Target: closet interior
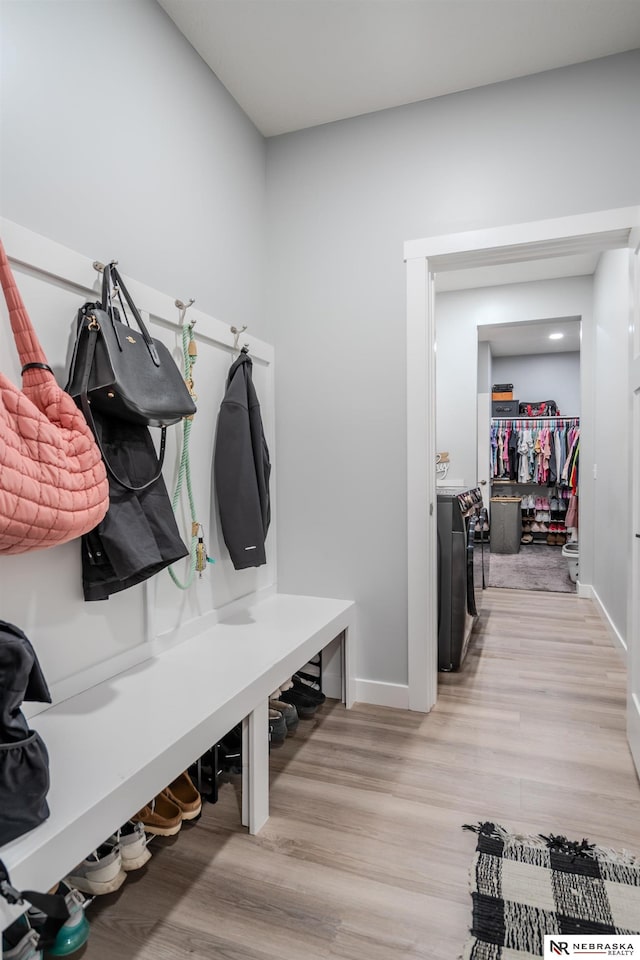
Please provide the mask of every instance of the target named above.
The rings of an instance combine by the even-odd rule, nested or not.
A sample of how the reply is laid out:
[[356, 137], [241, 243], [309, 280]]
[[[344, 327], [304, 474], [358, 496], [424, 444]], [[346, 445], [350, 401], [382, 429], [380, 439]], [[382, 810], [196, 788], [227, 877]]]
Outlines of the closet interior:
[[545, 543], [554, 547], [577, 541], [578, 518], [577, 509], [580, 427], [578, 418], [548, 417], [533, 420], [525, 417], [509, 419], [491, 418], [492, 499], [499, 500], [501, 496], [520, 498], [521, 525], [516, 525], [514, 532], [522, 531], [520, 541], [522, 545]]
[[[580, 396], [579, 339], [576, 350], [564, 349], [553, 354], [540, 353], [501, 355], [499, 343], [500, 331], [494, 331], [495, 341], [489, 341], [491, 356], [490, 413], [487, 441], [488, 445], [489, 539], [492, 562], [490, 585], [574, 593], [578, 575], [579, 546]], [[557, 330], [558, 324], [548, 323], [540, 333], [553, 345], [576, 334], [578, 329]]]

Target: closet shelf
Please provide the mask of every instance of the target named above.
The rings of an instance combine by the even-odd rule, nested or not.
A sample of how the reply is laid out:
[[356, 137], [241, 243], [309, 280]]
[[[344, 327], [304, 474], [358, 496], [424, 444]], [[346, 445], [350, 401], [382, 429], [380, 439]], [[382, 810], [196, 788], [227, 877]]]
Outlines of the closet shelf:
[[[523, 482], [514, 480], [508, 480], [500, 478], [496, 478], [491, 480], [492, 485], [517, 486], [549, 487], [549, 484], [541, 484], [535, 481], [527, 481]], [[553, 483], [550, 487], [557, 487], [558, 483]]]
[[529, 421], [551, 421], [574, 422], [579, 423], [581, 417], [577, 416], [567, 416], [560, 414], [549, 416], [524, 415], [493, 417], [491, 419], [491, 423], [498, 423], [522, 421], [524, 422]]

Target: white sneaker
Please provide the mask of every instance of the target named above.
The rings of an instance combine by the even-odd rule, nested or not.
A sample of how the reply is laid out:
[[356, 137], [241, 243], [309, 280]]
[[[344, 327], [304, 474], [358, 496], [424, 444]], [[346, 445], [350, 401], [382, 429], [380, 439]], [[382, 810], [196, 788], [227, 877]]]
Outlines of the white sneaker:
[[10, 929], [11, 933], [21, 925], [25, 928], [13, 946], [9, 946], [3, 934], [2, 938], [2, 952], [0, 955], [6, 960], [42, 960], [43, 954], [39, 947], [39, 942], [40, 938], [38, 932], [34, 929], [29, 928], [27, 922], [20, 919], [20, 925], [17, 921]]
[[124, 870], [118, 844], [114, 846], [105, 843], [74, 868], [64, 881], [68, 885], [90, 895], [100, 895], [112, 893], [119, 889], [127, 878]]
[[151, 857], [151, 853], [147, 846], [147, 839], [142, 822], [135, 822], [129, 821], [120, 828], [116, 834], [112, 835], [106, 842], [110, 846], [119, 848], [123, 871], [128, 872], [139, 869], [147, 863]]

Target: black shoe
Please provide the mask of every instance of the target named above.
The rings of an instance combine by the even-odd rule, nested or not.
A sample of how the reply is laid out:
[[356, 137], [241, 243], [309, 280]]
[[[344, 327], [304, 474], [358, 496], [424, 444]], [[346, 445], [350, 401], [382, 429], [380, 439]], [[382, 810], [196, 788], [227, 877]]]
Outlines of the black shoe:
[[223, 772], [236, 774], [242, 772], [242, 725], [238, 723], [230, 732], [226, 734], [218, 744], [218, 756], [220, 768]]
[[291, 678], [294, 685], [294, 689], [297, 689], [313, 700], [318, 705], [325, 703], [326, 697], [320, 689], [318, 684], [310, 680], [305, 679], [302, 674], [297, 673]]
[[278, 699], [270, 699], [269, 704], [269, 708], [280, 712], [284, 717], [287, 730], [287, 735], [293, 735], [298, 725], [299, 720], [297, 711], [295, 706]]
[[287, 727], [285, 719], [282, 713], [269, 707], [269, 735], [270, 743], [274, 746], [278, 746], [285, 742], [287, 734]]
[[321, 686], [320, 681], [320, 675], [316, 673], [310, 672], [306, 667], [296, 672], [295, 676], [310, 682], [315, 688], [320, 689]]
[[279, 699], [283, 701], [294, 705], [300, 718], [305, 719], [309, 719], [313, 717], [318, 707], [318, 702], [303, 692], [298, 687], [294, 686], [284, 691], [279, 694]]

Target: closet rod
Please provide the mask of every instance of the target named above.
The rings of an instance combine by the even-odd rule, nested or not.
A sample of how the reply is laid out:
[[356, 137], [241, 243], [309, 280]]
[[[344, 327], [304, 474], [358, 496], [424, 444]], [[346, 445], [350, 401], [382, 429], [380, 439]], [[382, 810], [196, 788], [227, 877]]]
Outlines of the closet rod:
[[511, 423], [517, 421], [559, 421], [564, 423], [571, 422], [578, 425], [581, 417], [566, 417], [561, 415], [551, 416], [552, 417], [522, 415], [524, 416], [519, 416], [491, 417], [491, 423]]

